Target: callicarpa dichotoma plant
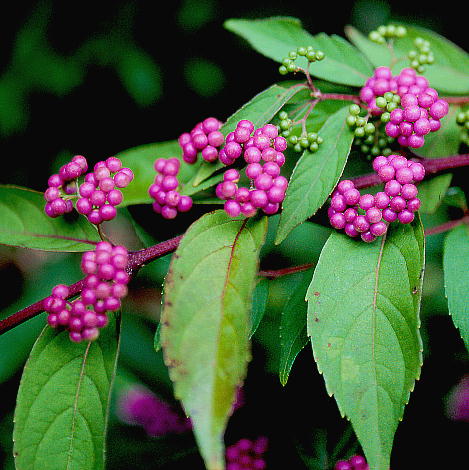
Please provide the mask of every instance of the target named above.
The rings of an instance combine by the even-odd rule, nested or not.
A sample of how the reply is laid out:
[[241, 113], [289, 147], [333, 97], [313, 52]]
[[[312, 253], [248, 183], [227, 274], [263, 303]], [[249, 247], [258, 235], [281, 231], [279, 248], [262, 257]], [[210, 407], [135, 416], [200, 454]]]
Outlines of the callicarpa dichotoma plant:
[[[142, 425], [150, 435], [163, 432], [157, 417], [164, 414], [168, 429], [193, 433], [207, 470], [269, 469], [269, 442], [265, 436], [250, 436], [225, 445], [224, 434], [246, 376], [251, 354], [250, 341], [265, 312], [269, 281], [303, 271], [283, 307], [278, 343], [280, 381], [285, 386], [297, 355], [306, 346], [311, 347], [316, 364], [343, 417], [349, 420], [363, 452], [342, 455], [319, 468], [387, 470], [391, 467], [394, 435], [420, 374], [423, 360], [419, 315], [424, 275], [426, 237], [445, 232], [443, 265], [449, 313], [465, 344], [469, 345], [469, 310], [466, 296], [469, 289], [469, 216], [463, 187], [451, 186], [451, 175], [469, 165], [469, 55], [444, 38], [426, 29], [394, 24], [379, 27], [367, 37], [352, 27], [345, 28], [348, 40], [335, 35], [307, 33], [296, 18], [275, 17], [259, 20], [228, 19], [224, 27], [247, 41], [258, 52], [279, 63], [280, 80], [247, 101], [238, 111], [227, 110], [226, 116], [202, 116], [192, 129], [176, 129], [179, 139], [121, 151], [91, 165], [86, 156], [76, 155], [44, 183], [44, 193], [9, 185], [0, 187], [0, 243], [35, 250], [81, 253], [82, 278], [70, 285], [59, 284], [37, 301], [0, 322], [1, 334], [46, 311], [44, 328], [32, 350], [21, 379], [14, 418], [14, 453], [16, 469], [103, 469], [110, 395], [119, 352], [123, 300], [132, 288], [131, 279], [148, 264], [172, 252], [172, 260], [164, 281], [161, 320], [155, 331], [155, 350], [162, 349], [176, 395], [186, 415], [179, 415], [144, 389], [134, 390], [120, 409], [125, 420]], [[219, 209], [207, 211], [179, 235], [135, 252], [114, 241], [108, 230], [120, 209], [143, 204], [152, 205], [155, 227], [199, 207], [220, 204]], [[277, 245], [287, 240], [299, 225], [312, 222], [328, 227], [329, 233], [318, 260], [276, 270], [261, 270], [267, 238]], [[432, 213], [443, 203], [460, 215], [435, 226], [423, 227], [419, 213]], [[250, 77], [241, 74], [237, 86]]]

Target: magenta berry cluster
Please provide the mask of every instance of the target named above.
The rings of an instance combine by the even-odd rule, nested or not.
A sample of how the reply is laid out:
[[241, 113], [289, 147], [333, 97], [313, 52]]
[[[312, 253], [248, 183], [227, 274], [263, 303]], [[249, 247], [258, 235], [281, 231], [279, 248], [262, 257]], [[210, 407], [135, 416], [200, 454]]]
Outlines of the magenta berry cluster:
[[54, 218], [73, 211], [73, 204], [70, 196], [76, 194], [77, 190], [76, 179], [88, 171], [88, 164], [86, 158], [80, 155], [75, 155], [70, 162], [60, 167], [59, 173], [51, 175], [48, 180], [48, 187], [44, 194], [46, 202], [44, 210], [48, 216]]
[[86, 277], [83, 282], [83, 287], [80, 297], [70, 303], [66, 300], [70, 294], [69, 288], [64, 285], [55, 286], [52, 291], [52, 295], [44, 301], [44, 308], [48, 315], [47, 321], [50, 326], [56, 328], [61, 327], [69, 331], [70, 338], [73, 342], [90, 341], [95, 340], [99, 335], [99, 329], [104, 327], [108, 324], [107, 311], [117, 311], [121, 305], [121, 300], [127, 293], [127, 284], [129, 280], [129, 276], [125, 270], [128, 263], [128, 252], [124, 246], [113, 246], [107, 241], [98, 242], [94, 251], [85, 252], [82, 257], [81, 268]]
[[287, 147], [287, 142], [285, 138], [278, 135], [278, 130], [276, 126], [269, 124], [255, 130], [252, 122], [243, 119], [238, 124], [235, 130], [227, 136], [227, 143], [220, 153], [220, 160], [227, 165], [234, 163], [236, 159], [242, 156], [247, 164], [245, 174], [250, 181], [250, 188], [238, 185], [241, 176], [238, 170], [231, 168], [224, 173], [223, 181], [216, 186], [216, 196], [226, 201], [224, 205], [225, 212], [231, 217], [236, 217], [242, 214], [247, 217], [251, 217], [255, 215], [258, 209], [262, 209], [265, 214], [270, 215], [277, 213], [281, 204], [285, 197], [285, 193], [288, 185], [288, 180], [280, 174], [280, 169], [286, 160], [283, 152]]
[[157, 173], [153, 184], [149, 187], [148, 192], [151, 198], [154, 199], [153, 205], [153, 210], [167, 219], [172, 219], [176, 217], [179, 212], [186, 212], [191, 209], [193, 202], [191, 197], [182, 195], [177, 191], [179, 184], [177, 177], [180, 167], [180, 161], [176, 158], [170, 158], [168, 159], [160, 158], [155, 161], [154, 166]]
[[337, 461], [334, 467], [334, 470], [369, 470], [369, 466], [364, 456], [359, 455], [355, 455], [346, 460], [341, 460]]
[[413, 68], [405, 68], [396, 76], [392, 76], [391, 70], [387, 67], [379, 67], [375, 69], [373, 77], [369, 78], [360, 92], [360, 99], [365, 102], [370, 113], [375, 116], [383, 115], [385, 108], [378, 106], [379, 98], [390, 92], [396, 94], [400, 99], [400, 106], [393, 106], [394, 109], [389, 109], [390, 113], [385, 128], [385, 132], [389, 137], [396, 138], [401, 146], [416, 148], [422, 147], [425, 142], [424, 136], [441, 128], [440, 120], [448, 113], [449, 107], [447, 102], [439, 97], [437, 91], [429, 86], [428, 80], [424, 77], [417, 74]]
[[132, 170], [122, 167], [122, 162], [116, 157], [110, 157], [104, 161], [101, 161], [95, 164], [93, 171], [85, 175], [85, 181], [79, 186], [79, 195], [81, 196], [76, 203], [76, 208], [78, 212], [86, 216], [90, 222], [96, 225], [100, 224], [104, 221], [109, 221], [115, 218], [117, 212], [115, 206], [119, 205], [123, 199], [123, 195], [119, 188], [124, 188], [133, 180], [134, 176]]
[[178, 140], [183, 152], [183, 159], [186, 163], [193, 164], [197, 161], [198, 154], [201, 153], [203, 159], [208, 162], [213, 162], [217, 160], [219, 156], [219, 149], [225, 142], [225, 137], [219, 130], [222, 124], [219, 120], [213, 117], [209, 117], [200, 122], [188, 133], [181, 134]]
[[387, 232], [388, 224], [395, 221], [406, 224], [411, 223], [414, 219], [414, 214], [420, 207], [420, 200], [417, 196], [418, 190], [415, 184], [424, 178], [425, 172], [424, 166], [417, 162], [408, 161], [405, 157], [398, 155], [391, 155], [387, 157], [378, 155], [373, 162], [373, 167], [384, 184], [384, 191], [379, 192], [374, 195], [368, 194], [361, 195], [351, 180], [344, 180], [340, 182], [332, 195], [331, 203], [328, 212], [330, 223], [335, 229], [343, 229], [348, 236], [353, 237], [360, 236], [363, 241], [370, 243]]
[[266, 467], [266, 463], [263, 457], [267, 450], [268, 446], [268, 439], [262, 436], [253, 441], [244, 437], [234, 444], [226, 448], [226, 470], [264, 470]]

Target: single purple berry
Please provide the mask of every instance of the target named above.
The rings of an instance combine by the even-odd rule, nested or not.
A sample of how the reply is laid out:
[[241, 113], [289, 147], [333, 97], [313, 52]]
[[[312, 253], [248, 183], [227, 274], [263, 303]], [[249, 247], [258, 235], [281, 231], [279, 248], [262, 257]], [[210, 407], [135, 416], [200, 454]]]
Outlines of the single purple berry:
[[201, 153], [202, 153], [202, 157], [205, 161], [209, 162], [213, 162], [217, 160], [219, 155], [219, 154], [218, 150], [214, 147], [210, 145], [209, 145], [203, 149]]
[[337, 212], [330, 218], [330, 225], [336, 229], [343, 229], [345, 226], [347, 222], [345, 217], [343, 213]]
[[343, 194], [347, 191], [351, 189], [355, 189], [355, 185], [354, 185], [353, 181], [349, 180], [341, 180], [337, 186], [337, 189], [339, 193]]
[[400, 212], [406, 208], [407, 201], [402, 197], [400, 196], [396, 196], [391, 199], [390, 204], [390, 208], [395, 212]]
[[370, 207], [366, 212], [365, 216], [367, 220], [370, 224], [373, 224], [378, 222], [381, 220], [382, 216], [381, 210], [375, 207]]
[[377, 172], [379, 177], [380, 177], [381, 181], [386, 182], [387, 182], [393, 179], [395, 175], [395, 169], [389, 164], [387, 164], [380, 167]]
[[386, 183], [384, 188], [385, 192], [388, 196], [393, 197], [399, 195], [401, 190], [401, 184], [396, 180], [392, 179]]
[[193, 202], [192, 198], [188, 196], [182, 195], [180, 199], [178, 204], [177, 209], [180, 212], [187, 212], [192, 208]]
[[256, 190], [251, 191], [250, 201], [254, 207], [258, 208], [262, 208], [266, 206], [269, 201], [267, 195], [265, 191], [260, 189], [256, 189]]
[[410, 223], [414, 220], [415, 216], [414, 213], [406, 209], [405, 209], [397, 214], [397, 216], [401, 223], [406, 224]]
[[386, 223], [382, 221], [378, 222], [370, 225], [370, 232], [375, 236], [380, 236], [384, 235], [387, 231], [387, 227], [388, 227]]
[[356, 231], [361, 233], [365, 232], [369, 230], [370, 225], [365, 216], [361, 215], [358, 215], [355, 219], [353, 223], [353, 225]]
[[358, 214], [357, 210], [354, 208], [349, 208], [345, 210], [344, 215], [345, 219], [347, 224], [353, 224], [354, 221]]
[[449, 108], [448, 104], [445, 100], [439, 99], [434, 103], [432, 104], [429, 111], [430, 115], [433, 119], [440, 119], [444, 117], [448, 112]]
[[385, 221], [390, 222], [394, 222], [397, 218], [397, 213], [393, 211], [393, 210], [389, 208], [385, 208], [382, 213], [382, 216]]
[[175, 208], [170, 206], [164, 205], [161, 209], [161, 214], [163, 218], [168, 219], [173, 219], [176, 217], [178, 212]]
[[338, 194], [334, 196], [333, 196], [331, 200], [331, 208], [335, 210], [337, 212], [344, 212], [347, 207], [346, 198], [342, 195]]
[[360, 197], [359, 203], [359, 207], [365, 211], [371, 208], [375, 205], [375, 199], [373, 195], [371, 194], [365, 194]]
[[334, 470], [353, 470], [353, 468], [351, 464], [348, 461], [342, 460], [336, 463], [334, 467]]
[[420, 199], [415, 197], [407, 201], [406, 209], [409, 211], [414, 212], [418, 211], [420, 209], [421, 203]]
[[384, 192], [379, 192], [375, 194], [374, 198], [375, 202], [375, 206], [379, 209], [385, 209], [388, 205], [390, 201], [390, 197]]

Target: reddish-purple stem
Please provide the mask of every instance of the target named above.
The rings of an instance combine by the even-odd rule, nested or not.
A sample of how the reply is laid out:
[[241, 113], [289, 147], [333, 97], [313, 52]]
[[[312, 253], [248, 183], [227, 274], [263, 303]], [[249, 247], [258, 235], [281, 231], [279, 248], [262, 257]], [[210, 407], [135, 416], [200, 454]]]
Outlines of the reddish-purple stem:
[[[129, 274], [133, 275], [143, 266], [148, 263], [176, 250], [182, 238], [181, 235], [144, 249], [129, 254], [129, 263], [127, 269]], [[469, 154], [463, 154], [435, 159], [420, 158], [416, 159], [425, 167], [427, 174], [431, 174], [457, 167], [469, 166]], [[5, 332], [43, 312], [43, 299], [31, 305], [0, 321], [0, 335]], [[310, 264], [303, 265], [277, 270], [260, 271], [259, 275], [265, 277], [274, 278], [295, 272], [299, 272], [311, 268]], [[352, 179], [358, 189], [364, 188], [377, 185], [381, 183], [380, 178], [375, 174], [367, 174]], [[469, 216], [466, 216], [461, 219], [448, 222], [440, 226], [427, 230], [425, 235], [430, 235], [443, 232], [463, 223], [469, 223]], [[69, 297], [73, 297], [79, 294], [83, 287], [83, 279], [69, 286], [70, 292]]]
[[311, 263], [290, 267], [274, 270], [260, 270], [258, 274], [259, 276], [264, 277], [271, 279], [275, 279], [283, 276], [299, 272], [305, 271], [309, 269], [315, 265]]

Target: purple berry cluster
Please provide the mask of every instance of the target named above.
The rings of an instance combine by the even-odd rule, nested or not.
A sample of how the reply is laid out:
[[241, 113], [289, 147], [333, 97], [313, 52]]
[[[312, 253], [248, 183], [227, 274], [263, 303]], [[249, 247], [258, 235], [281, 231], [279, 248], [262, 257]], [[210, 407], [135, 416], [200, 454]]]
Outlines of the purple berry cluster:
[[213, 117], [209, 117], [199, 123], [188, 133], [181, 134], [178, 140], [183, 152], [183, 159], [186, 163], [193, 164], [197, 161], [198, 154], [201, 153], [203, 159], [208, 162], [213, 162], [217, 160], [219, 156], [219, 148], [225, 143], [225, 137], [219, 130], [222, 124], [219, 120]]
[[233, 164], [241, 155], [247, 164], [245, 174], [250, 181], [250, 188], [239, 186], [240, 174], [237, 169], [230, 169], [225, 172], [223, 181], [216, 186], [216, 196], [226, 201], [223, 208], [230, 217], [236, 217], [242, 214], [248, 217], [254, 216], [258, 209], [262, 209], [265, 214], [270, 215], [277, 213], [281, 204], [285, 197], [285, 193], [288, 185], [288, 180], [280, 174], [280, 168], [285, 162], [284, 151], [287, 147], [287, 142], [285, 138], [278, 135], [278, 128], [271, 124], [267, 124], [261, 128], [255, 130], [253, 123], [247, 120], [243, 120], [238, 123], [236, 130], [228, 134], [226, 146], [220, 151], [220, 160], [227, 165]]
[[127, 424], [137, 425], [143, 427], [147, 434], [152, 437], [161, 437], [170, 434], [177, 434], [185, 432], [192, 428], [191, 420], [182, 416], [167, 403], [143, 386], [138, 385], [134, 385], [123, 393], [118, 399], [117, 408], [117, 412], [120, 419]]
[[263, 457], [267, 450], [268, 446], [268, 439], [265, 437], [260, 437], [253, 441], [246, 438], [241, 439], [237, 442], [226, 449], [226, 459], [227, 463], [226, 470], [264, 470], [266, 467], [266, 463]]
[[167, 219], [172, 219], [176, 217], [179, 212], [186, 212], [191, 209], [193, 202], [189, 196], [181, 195], [177, 190], [179, 183], [177, 177], [180, 167], [180, 161], [176, 158], [165, 159], [161, 158], [155, 160], [154, 167], [157, 173], [153, 184], [149, 187], [148, 192], [150, 197], [154, 199], [153, 206], [153, 210]]
[[72, 201], [69, 197], [77, 193], [76, 179], [84, 174], [88, 169], [88, 164], [86, 158], [80, 155], [75, 155], [70, 162], [64, 165], [60, 168], [59, 173], [51, 175], [48, 180], [48, 187], [44, 194], [46, 202], [44, 210], [48, 216], [54, 218], [70, 212], [74, 209]]
[[334, 470], [369, 470], [369, 466], [364, 456], [359, 455], [355, 455], [346, 460], [341, 460], [337, 462], [334, 467]]
[[344, 180], [340, 182], [332, 195], [331, 203], [328, 212], [330, 223], [335, 229], [344, 229], [345, 233], [351, 237], [356, 237], [360, 235], [361, 239], [366, 242], [372, 242], [378, 237], [384, 235], [387, 231], [389, 223], [396, 221], [406, 224], [411, 223], [414, 219], [414, 214], [420, 207], [420, 201], [418, 197], [418, 190], [415, 184], [423, 179], [425, 174], [425, 169], [420, 163], [409, 161], [404, 157], [399, 155], [391, 155], [387, 157], [378, 155], [373, 162], [373, 167], [384, 184], [384, 190], [373, 195], [367, 194], [361, 195], [351, 180]]
[[93, 172], [85, 174], [85, 181], [80, 185], [79, 190], [80, 197], [76, 203], [76, 208], [78, 212], [86, 216], [89, 221], [96, 225], [100, 224], [104, 221], [109, 221], [116, 217], [117, 212], [115, 206], [119, 205], [123, 199], [123, 195], [119, 188], [124, 188], [133, 180], [134, 176], [132, 170], [122, 167], [122, 162], [116, 157], [110, 157], [104, 161], [101, 161], [95, 164]]
[[48, 315], [47, 321], [50, 326], [56, 328], [62, 327], [69, 331], [70, 338], [73, 342], [90, 341], [95, 340], [99, 335], [99, 329], [105, 327], [108, 322], [106, 311], [117, 311], [121, 305], [121, 300], [127, 293], [127, 284], [129, 280], [129, 276], [125, 270], [128, 263], [128, 252], [124, 246], [112, 246], [109, 242], [98, 242], [95, 251], [85, 252], [82, 257], [81, 267], [85, 277], [81, 296], [71, 302], [66, 301], [70, 294], [69, 288], [64, 285], [55, 286], [52, 291], [52, 295], [45, 300], [44, 308]]
[[438, 97], [438, 92], [429, 86], [428, 80], [424, 77], [417, 74], [413, 68], [404, 68], [399, 75], [393, 77], [391, 70], [387, 67], [379, 67], [375, 69], [373, 77], [369, 78], [360, 92], [360, 99], [367, 104], [368, 110], [375, 116], [383, 115], [385, 108], [378, 106], [379, 98], [390, 92], [398, 95], [400, 99], [400, 106], [393, 106], [394, 109], [389, 109], [390, 113], [385, 128], [386, 134], [390, 137], [398, 139], [398, 143], [402, 146], [414, 148], [423, 147], [425, 140], [424, 136], [440, 129], [441, 125], [440, 119], [448, 113], [449, 107], [446, 101]]

